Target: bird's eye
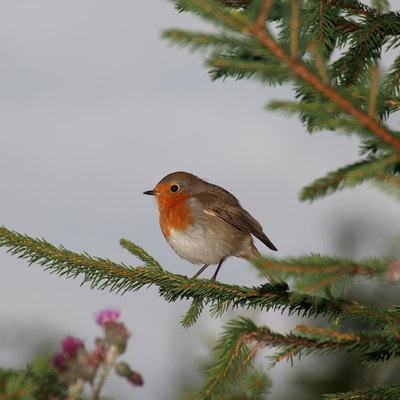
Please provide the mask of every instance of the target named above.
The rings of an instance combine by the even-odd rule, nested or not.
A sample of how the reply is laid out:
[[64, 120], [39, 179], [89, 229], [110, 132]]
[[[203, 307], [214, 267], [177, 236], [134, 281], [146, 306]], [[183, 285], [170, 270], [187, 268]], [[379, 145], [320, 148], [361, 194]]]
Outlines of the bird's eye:
[[172, 192], [177, 192], [179, 190], [179, 186], [177, 185], [172, 185], [170, 189]]

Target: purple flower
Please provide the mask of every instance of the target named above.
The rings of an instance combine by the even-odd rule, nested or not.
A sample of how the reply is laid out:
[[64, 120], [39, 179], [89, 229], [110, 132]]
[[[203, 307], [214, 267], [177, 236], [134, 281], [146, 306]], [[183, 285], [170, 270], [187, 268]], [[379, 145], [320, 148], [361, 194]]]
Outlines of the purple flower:
[[119, 318], [120, 314], [121, 313], [117, 311], [112, 309], [107, 309], [100, 312], [96, 315], [96, 323], [99, 325], [104, 327], [107, 323], [114, 322]]
[[53, 356], [52, 361], [53, 366], [59, 370], [61, 372], [63, 372], [67, 370], [68, 368], [67, 364], [67, 360], [64, 354], [62, 353], [58, 353]]
[[65, 355], [66, 355], [70, 358], [74, 358], [77, 354], [80, 349], [83, 348], [83, 341], [78, 338], [72, 337], [73, 336], [68, 336], [63, 340], [62, 345], [62, 349]]

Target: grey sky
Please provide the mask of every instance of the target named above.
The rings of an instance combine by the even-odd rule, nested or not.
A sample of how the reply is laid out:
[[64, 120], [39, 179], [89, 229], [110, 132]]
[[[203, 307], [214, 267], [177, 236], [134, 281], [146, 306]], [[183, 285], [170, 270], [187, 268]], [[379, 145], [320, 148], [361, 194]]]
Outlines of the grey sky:
[[[170, 27], [200, 28], [205, 25], [188, 15], [177, 13], [169, 1], [6, 1], [0, 2], [0, 172], [1, 176], [0, 223], [11, 229], [46, 239], [54, 244], [133, 265], [140, 264], [118, 245], [122, 236], [146, 248], [167, 270], [192, 275], [198, 268], [177, 257], [162, 238], [155, 201], [141, 193], [153, 187], [165, 175], [176, 170], [185, 170], [226, 188], [239, 198], [246, 209], [258, 219], [282, 256], [316, 253], [333, 254], [340, 245], [339, 231], [342, 227], [364, 218], [360, 240], [348, 251], [354, 256], [379, 255], [391, 248], [393, 235], [397, 233], [398, 207], [393, 200], [369, 186], [341, 193], [311, 205], [298, 202], [298, 194], [302, 186], [357, 157], [357, 140], [327, 132], [309, 136], [296, 119], [264, 111], [268, 98], [291, 98], [289, 89], [264, 87], [255, 82], [241, 81], [210, 82], [201, 55], [171, 46], [159, 37], [161, 30]], [[0, 314], [0, 367], [23, 367], [33, 355], [33, 349], [54, 341], [54, 347], [67, 333], [83, 338], [89, 347], [99, 331], [93, 320], [94, 312], [109, 306], [117, 307], [133, 335], [125, 358], [144, 376], [145, 387], [135, 390], [116, 379], [108, 386], [108, 394], [113, 395], [120, 389], [119, 399], [175, 399], [177, 383], [197, 376], [194, 372], [207, 353], [209, 341], [220, 330], [221, 322], [213, 319], [205, 312], [198, 325], [188, 331], [180, 327], [179, 322], [189, 303], [166, 304], [158, 297], [157, 288], [119, 296], [79, 286], [80, 280], [64, 280], [1, 251], [0, 291], [3, 305]], [[218, 278], [224, 282], [257, 285], [261, 280], [245, 261], [231, 259], [222, 268]], [[288, 319], [286, 315], [261, 314], [257, 319], [277, 329], [284, 327]], [[256, 243], [261, 253], [269, 253], [261, 243]], [[277, 371], [291, 369], [285, 362]], [[243, 315], [240, 310], [231, 315]]]

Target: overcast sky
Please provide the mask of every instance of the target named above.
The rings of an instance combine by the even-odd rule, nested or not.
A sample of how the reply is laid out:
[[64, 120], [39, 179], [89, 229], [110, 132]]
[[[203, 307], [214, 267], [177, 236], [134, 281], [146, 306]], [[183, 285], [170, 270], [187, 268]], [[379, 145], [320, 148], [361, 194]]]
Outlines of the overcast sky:
[[[118, 246], [119, 238], [126, 238], [144, 247], [169, 271], [193, 275], [198, 268], [176, 256], [165, 241], [158, 226], [158, 215], [154, 199], [141, 195], [171, 171], [185, 170], [226, 188], [240, 199], [244, 207], [258, 219], [283, 257], [314, 253], [347, 255], [357, 257], [383, 254], [393, 248], [393, 237], [398, 231], [398, 204], [372, 186], [342, 192], [313, 204], [299, 203], [298, 196], [301, 187], [332, 170], [358, 159], [357, 140], [326, 131], [310, 136], [296, 119], [265, 111], [264, 107], [269, 99], [293, 98], [288, 88], [270, 88], [251, 81], [210, 82], [202, 56], [170, 45], [160, 38], [161, 31], [168, 27], [198, 28], [205, 27], [190, 15], [176, 13], [172, 2], [159, 0], [145, 1], [7, 1], [0, 2], [0, 172], [1, 176], [0, 223], [11, 229], [72, 249], [136, 266], [139, 262]], [[196, 371], [221, 327], [221, 321], [211, 318], [206, 312], [194, 328], [185, 330], [178, 324], [189, 303], [167, 304], [159, 298], [156, 287], [121, 296], [80, 286], [81, 279], [69, 280], [45, 272], [38, 266], [30, 266], [0, 250], [0, 289], [2, 304], [0, 312], [0, 367], [21, 367], [42, 351], [56, 351], [58, 344], [67, 333], [81, 337], [89, 347], [100, 332], [93, 319], [95, 312], [110, 306], [118, 308], [133, 335], [125, 359], [144, 376], [145, 386], [135, 390], [116, 379], [107, 387], [108, 393], [122, 399], [142, 399], [176, 399], [179, 384], [196, 378]], [[261, 282], [254, 270], [243, 260], [233, 259], [226, 262], [218, 277], [223, 282], [256, 285]], [[296, 326], [286, 315], [261, 314], [255, 316], [258, 322], [280, 329]], [[284, 363], [271, 373], [273, 377], [291, 368]], [[351, 241], [345, 234], [350, 225], [357, 236]], [[258, 241], [260, 251], [268, 255], [268, 250]], [[244, 315], [240, 309], [228, 316]], [[274, 387], [274, 396], [280, 391], [278, 382]]]

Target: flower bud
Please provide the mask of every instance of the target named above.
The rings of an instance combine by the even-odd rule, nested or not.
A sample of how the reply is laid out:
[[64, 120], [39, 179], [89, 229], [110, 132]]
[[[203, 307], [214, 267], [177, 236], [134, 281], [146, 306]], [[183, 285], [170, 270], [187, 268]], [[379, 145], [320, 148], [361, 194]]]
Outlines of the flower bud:
[[116, 373], [121, 376], [127, 378], [127, 379], [132, 385], [137, 386], [142, 386], [143, 384], [143, 380], [141, 376], [138, 372], [131, 370], [127, 363], [124, 362], [120, 362], [116, 364], [115, 369]]

